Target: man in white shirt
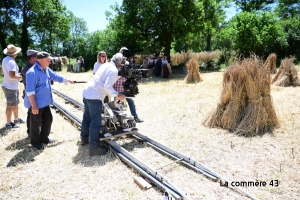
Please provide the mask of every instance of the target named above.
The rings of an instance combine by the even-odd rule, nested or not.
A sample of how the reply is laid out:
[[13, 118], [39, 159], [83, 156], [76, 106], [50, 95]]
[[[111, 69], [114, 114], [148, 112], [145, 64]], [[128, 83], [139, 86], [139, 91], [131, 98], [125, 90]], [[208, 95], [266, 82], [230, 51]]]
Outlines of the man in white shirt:
[[[4, 78], [1, 85], [7, 102], [6, 113], [6, 118], [7, 122], [5, 126], [7, 127], [5, 128], [16, 128], [20, 127], [15, 123], [25, 123], [25, 121], [24, 121], [18, 117], [18, 104], [20, 103], [19, 96], [19, 78], [23, 77], [19, 74], [19, 68], [16, 62], [15, 61], [15, 57], [16, 59], [17, 55], [21, 50], [22, 49], [11, 44], [6, 47], [3, 52], [7, 55], [2, 61], [2, 69], [4, 76]], [[15, 118], [13, 123], [12, 120], [12, 114], [13, 114]]]
[[112, 97], [115, 97], [121, 101], [125, 100], [125, 95], [119, 93], [113, 88], [113, 84], [115, 83], [118, 78], [118, 71], [117, 67], [119, 67], [123, 61], [123, 55], [120, 53], [116, 53], [113, 57], [109, 63], [104, 63], [97, 71], [90, 81], [88, 82], [83, 91], [83, 95], [84, 111], [82, 123], [81, 128], [81, 145], [89, 144], [89, 155], [103, 155], [108, 151], [104, 148], [100, 147], [99, 139], [104, 136], [102, 133], [100, 136], [102, 107], [105, 96], [108, 95]]

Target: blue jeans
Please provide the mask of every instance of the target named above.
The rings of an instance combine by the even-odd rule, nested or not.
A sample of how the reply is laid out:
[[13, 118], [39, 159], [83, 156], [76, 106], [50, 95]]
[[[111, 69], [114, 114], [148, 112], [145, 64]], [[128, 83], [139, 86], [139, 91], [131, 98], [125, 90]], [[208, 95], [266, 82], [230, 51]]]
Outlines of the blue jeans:
[[84, 108], [83, 118], [81, 128], [81, 141], [87, 142], [88, 140], [90, 148], [95, 148], [99, 147], [100, 129], [101, 125], [102, 113], [102, 101], [100, 100], [95, 100], [87, 99], [83, 98]]
[[136, 114], [136, 109], [134, 101], [132, 98], [126, 98], [126, 100], [128, 103], [131, 114], [134, 118], [135, 119], [139, 118], [138, 117], [137, 112]]

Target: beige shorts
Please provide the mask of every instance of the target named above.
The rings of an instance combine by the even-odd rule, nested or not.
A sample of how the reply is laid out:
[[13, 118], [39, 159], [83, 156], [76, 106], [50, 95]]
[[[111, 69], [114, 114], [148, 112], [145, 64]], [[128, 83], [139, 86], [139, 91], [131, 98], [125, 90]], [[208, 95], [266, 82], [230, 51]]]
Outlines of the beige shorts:
[[2, 89], [4, 93], [5, 97], [7, 101], [7, 106], [16, 106], [20, 103], [19, 98], [19, 90], [11, 90], [6, 88], [2, 86]]

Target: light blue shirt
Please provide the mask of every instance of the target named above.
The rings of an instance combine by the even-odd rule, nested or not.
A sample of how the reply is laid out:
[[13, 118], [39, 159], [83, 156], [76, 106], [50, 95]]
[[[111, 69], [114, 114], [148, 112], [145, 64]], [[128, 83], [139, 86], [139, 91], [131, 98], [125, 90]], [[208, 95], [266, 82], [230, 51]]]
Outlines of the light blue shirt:
[[26, 94], [24, 100], [24, 105], [26, 108], [30, 108], [31, 106], [30, 102], [27, 95], [31, 95], [34, 94], [35, 96], [35, 100], [38, 107], [38, 108], [42, 108], [47, 106], [51, 104], [53, 104], [53, 99], [52, 95], [51, 82], [49, 81], [65, 82], [66, 84], [67, 80], [65, 78], [57, 74], [47, 67], [45, 71], [44, 71], [37, 61], [27, 72], [26, 75]]

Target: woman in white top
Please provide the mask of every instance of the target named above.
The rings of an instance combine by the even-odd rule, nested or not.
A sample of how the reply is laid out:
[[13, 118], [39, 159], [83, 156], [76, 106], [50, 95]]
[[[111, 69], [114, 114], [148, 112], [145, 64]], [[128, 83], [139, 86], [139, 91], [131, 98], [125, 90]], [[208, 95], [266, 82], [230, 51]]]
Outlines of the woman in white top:
[[93, 75], [95, 75], [95, 74], [102, 64], [106, 63], [107, 62], [108, 62], [107, 56], [105, 51], [100, 51], [97, 56], [97, 62], [95, 62], [93, 70]]

